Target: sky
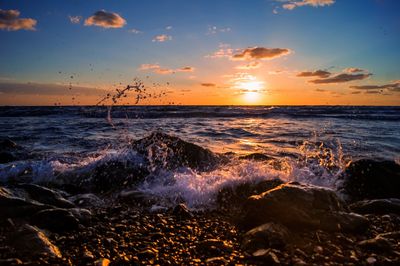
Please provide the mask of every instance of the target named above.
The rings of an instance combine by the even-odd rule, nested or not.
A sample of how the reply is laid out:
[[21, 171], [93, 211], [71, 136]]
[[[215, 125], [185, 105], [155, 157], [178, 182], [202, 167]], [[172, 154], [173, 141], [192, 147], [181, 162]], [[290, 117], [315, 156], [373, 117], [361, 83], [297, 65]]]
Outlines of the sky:
[[[80, 1], [76, 0], [0, 1], [0, 105], [91, 105], [99, 103], [106, 104], [131, 104], [236, 105], [400, 105], [400, 0], [204, 0]], [[126, 97], [119, 93], [132, 84]]]

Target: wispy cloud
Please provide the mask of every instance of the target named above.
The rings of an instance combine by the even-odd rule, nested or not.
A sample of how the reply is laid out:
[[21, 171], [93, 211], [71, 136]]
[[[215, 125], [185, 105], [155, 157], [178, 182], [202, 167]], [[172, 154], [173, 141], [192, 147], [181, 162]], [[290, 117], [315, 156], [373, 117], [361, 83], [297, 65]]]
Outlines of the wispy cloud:
[[68, 16], [69, 19], [72, 24], [79, 24], [82, 19], [82, 16]]
[[396, 92], [400, 92], [400, 80], [396, 81], [394, 81], [390, 83], [381, 85], [364, 85], [354, 86], [350, 86], [350, 88], [362, 91], [383, 91]]
[[344, 72], [351, 73], [357, 73], [368, 72], [368, 71], [363, 69], [354, 67], [352, 67], [344, 69]]
[[128, 30], [129, 33], [138, 34], [143, 33], [143, 32], [137, 29], [133, 28], [133, 29]]
[[172, 26], [168, 26], [164, 29], [168, 30], [172, 30], [174, 28]]
[[247, 60], [266, 59], [271, 59], [279, 57], [290, 54], [291, 52], [292, 51], [286, 48], [277, 48], [255, 47], [251, 47], [253, 48], [248, 48], [240, 50], [240, 52], [233, 55], [232, 55], [231, 59], [234, 60]]
[[296, 75], [298, 77], [313, 77], [326, 78], [330, 76], [331, 74], [330, 72], [323, 70], [317, 70], [315, 71], [305, 71], [301, 72]]
[[216, 26], [209, 26], [208, 28], [207, 35], [209, 35], [216, 34], [220, 32], [223, 33], [230, 32], [231, 30], [231, 28], [229, 27], [224, 27], [220, 28]]
[[373, 74], [369, 73], [360, 73], [356, 74], [342, 73], [343, 74], [339, 74], [326, 78], [322, 78], [309, 81], [310, 83], [319, 84], [326, 84], [339, 83], [343, 83], [358, 80], [362, 80], [367, 78]]
[[257, 61], [253, 61], [255, 62], [251, 62], [245, 65], [236, 66], [235, 68], [241, 70], [247, 70], [260, 68], [262, 65], [263, 64]]
[[20, 14], [21, 13], [17, 10], [4, 10], [0, 9], [0, 29], [3, 30], [13, 31], [22, 30], [35, 30], [35, 27], [37, 23], [37, 20], [30, 18], [19, 18]]
[[166, 75], [167, 74], [173, 74], [179, 72], [194, 72], [195, 70], [195, 68], [190, 66], [186, 66], [175, 69], [173, 69], [162, 67], [158, 64], [142, 64], [139, 68], [139, 70], [144, 71], [149, 70], [155, 73], [160, 74]]
[[335, 3], [335, 0], [278, 0], [276, 1], [282, 3], [282, 8], [289, 10], [292, 10], [298, 7], [305, 6], [320, 7], [327, 6], [331, 5]]
[[217, 58], [230, 57], [232, 56], [234, 51], [230, 46], [229, 44], [221, 43], [219, 45], [219, 49], [213, 53], [204, 57], [209, 58]]
[[154, 37], [152, 41], [155, 42], [163, 42], [172, 40], [172, 36], [164, 34], [160, 35], [158, 35]]
[[91, 16], [85, 20], [84, 25], [87, 26], [97, 26], [105, 28], [121, 28], [125, 26], [126, 24], [126, 20], [119, 15], [119, 14], [111, 12], [106, 12], [105, 10], [101, 10], [96, 12]]
[[201, 86], [208, 87], [214, 87], [217, 85], [214, 83], [201, 83]]

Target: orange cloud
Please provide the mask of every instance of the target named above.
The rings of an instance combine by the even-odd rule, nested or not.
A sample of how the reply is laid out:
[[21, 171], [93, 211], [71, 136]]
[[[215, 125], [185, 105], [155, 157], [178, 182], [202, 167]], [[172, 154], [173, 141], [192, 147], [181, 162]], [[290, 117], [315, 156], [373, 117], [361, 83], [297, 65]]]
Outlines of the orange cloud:
[[214, 87], [217, 85], [214, 83], [201, 83], [201, 86], [208, 87]]
[[256, 69], [261, 67], [263, 65], [260, 62], [256, 61], [252, 62], [249, 63], [249, 64], [237, 66], [234, 68], [242, 70]]
[[186, 66], [176, 69], [163, 68], [158, 64], [142, 64], [139, 68], [139, 70], [146, 71], [146, 70], [150, 70], [158, 74], [172, 74], [178, 72], [194, 72], [195, 70], [195, 68], [190, 66]]
[[102, 11], [98, 11], [91, 16], [85, 20], [84, 25], [87, 26], [97, 26], [105, 28], [121, 28], [126, 25], [126, 20], [119, 15], [119, 14], [111, 12], [107, 12], [104, 10], [100, 10]]
[[264, 59], [271, 59], [283, 56], [291, 53], [290, 49], [284, 48], [272, 48], [258, 47], [255, 47], [251, 48], [247, 48], [242, 50], [238, 53], [233, 55], [231, 58], [233, 60], [245, 60]]
[[279, 0], [279, 2], [286, 2], [286, 3], [282, 5], [282, 8], [289, 10], [292, 10], [296, 8], [296, 7], [307, 6], [318, 7], [327, 6], [331, 5], [335, 3], [335, 0], [297, 0], [299, 1], [293, 0], [287, 0], [285, 1]]
[[387, 90], [393, 92], [400, 92], [400, 80], [398, 81], [394, 81], [394, 82], [382, 85], [366, 85], [354, 86], [350, 86], [350, 88], [358, 90], [370, 91], [379, 90]]
[[326, 78], [330, 76], [331, 74], [330, 72], [322, 70], [317, 70], [315, 71], [305, 71], [301, 72], [296, 75], [298, 77], [313, 77]]
[[318, 84], [322, 84], [341, 83], [348, 82], [358, 80], [362, 80], [367, 78], [373, 74], [369, 73], [363, 73], [355, 74], [341, 73], [343, 74], [338, 74], [334, 76], [328, 78], [324, 78], [308, 81], [311, 83]]
[[37, 23], [38, 22], [34, 19], [28, 18], [19, 18], [20, 12], [17, 10], [4, 10], [0, 9], [0, 29], [3, 30], [13, 31], [22, 30], [35, 30], [35, 27]]
[[160, 35], [158, 35], [154, 37], [152, 41], [155, 42], [163, 42], [172, 40], [172, 36], [164, 34]]

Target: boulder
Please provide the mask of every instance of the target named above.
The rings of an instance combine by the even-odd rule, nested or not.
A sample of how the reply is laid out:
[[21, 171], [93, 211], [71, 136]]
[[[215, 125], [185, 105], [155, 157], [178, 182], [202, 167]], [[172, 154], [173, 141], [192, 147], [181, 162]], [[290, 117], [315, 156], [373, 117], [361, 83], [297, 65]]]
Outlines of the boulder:
[[367, 159], [363, 159], [351, 163], [347, 168], [341, 178], [343, 179], [343, 183], [340, 189], [343, 193], [347, 195], [350, 201], [354, 201], [366, 199], [396, 198], [400, 198], [400, 165], [393, 161], [376, 161]]
[[86, 193], [84, 194], [80, 194], [69, 197], [68, 200], [72, 201], [74, 204], [80, 207], [98, 207], [103, 205], [104, 203], [104, 201], [94, 194], [90, 193]]
[[350, 205], [349, 204], [350, 209], [356, 213], [365, 214], [387, 214], [391, 213], [400, 214], [400, 199], [392, 198], [388, 198], [390, 199], [383, 199], [365, 200], [356, 202]]
[[242, 247], [246, 252], [252, 253], [260, 249], [264, 249], [271, 248], [281, 249], [285, 247], [290, 240], [290, 233], [288, 229], [284, 226], [279, 224], [273, 223], [267, 223], [262, 225], [261, 225], [250, 230], [244, 234], [242, 242]]
[[73, 230], [78, 229], [79, 225], [79, 221], [69, 210], [63, 209], [52, 209], [40, 211], [35, 214], [31, 217], [31, 223], [43, 229], [47, 229], [54, 232], [61, 232]]
[[136, 141], [132, 144], [132, 148], [145, 157], [151, 166], [155, 168], [158, 167], [172, 169], [179, 167], [189, 167], [196, 170], [205, 171], [213, 169], [222, 158], [209, 150], [192, 143], [187, 142], [177, 137], [160, 132], [155, 132], [149, 136]]
[[19, 160], [28, 158], [28, 154], [26, 150], [22, 147], [18, 145], [13, 141], [9, 139], [0, 139], [0, 164], [3, 164]]
[[37, 202], [22, 198], [15, 196], [12, 191], [4, 187], [0, 187], [0, 208], [1, 218], [7, 218], [24, 217], [29, 216], [39, 211], [46, 209], [52, 208], [52, 206], [47, 205]]
[[62, 256], [57, 246], [51, 243], [51, 241], [47, 238], [46, 234], [37, 228], [31, 225], [25, 224], [14, 234], [12, 236], [11, 243], [18, 253], [22, 255], [30, 258], [40, 256], [47, 256], [61, 258]]
[[61, 208], [71, 208], [75, 207], [73, 203], [69, 201], [62, 197], [60, 193], [50, 189], [38, 185], [32, 184], [20, 184], [16, 187], [24, 189], [23, 190], [28, 194], [30, 198], [44, 204], [46, 204]]
[[273, 222], [280, 223], [292, 229], [320, 229], [330, 231], [347, 231], [364, 230], [368, 224], [368, 220], [362, 216], [349, 212], [343, 201], [338, 197], [334, 191], [329, 189], [310, 185], [305, 185], [294, 182], [281, 185], [273, 189], [264, 192], [260, 194], [249, 197], [244, 207], [244, 215], [241, 224], [244, 228], [249, 228], [269, 222]]
[[273, 160], [274, 158], [261, 153], [250, 153], [252, 154], [243, 155], [245, 156], [240, 156], [239, 159], [244, 160], [262, 161], [266, 161]]

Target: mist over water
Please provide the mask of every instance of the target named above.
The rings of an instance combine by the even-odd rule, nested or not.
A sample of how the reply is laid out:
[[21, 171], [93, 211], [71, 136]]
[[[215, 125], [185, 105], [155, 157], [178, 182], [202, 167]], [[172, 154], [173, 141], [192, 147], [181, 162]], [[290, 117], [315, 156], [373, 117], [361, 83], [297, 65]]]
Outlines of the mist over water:
[[[232, 153], [230, 162], [208, 172], [196, 172], [192, 169], [184, 167], [173, 171], [158, 169], [149, 176], [139, 189], [160, 197], [160, 205], [184, 201], [191, 207], [213, 204], [217, 191], [223, 187], [245, 182], [277, 178], [288, 181], [293, 180], [335, 188], [338, 182], [337, 177], [351, 160], [366, 158], [378, 160], [398, 160], [400, 152], [400, 107], [203, 107], [195, 106], [113, 107], [110, 113], [112, 125], [107, 121], [107, 107], [0, 107], [0, 138], [8, 137], [28, 150], [32, 155], [29, 159], [0, 165], [0, 180], [19, 178], [26, 172], [32, 173], [36, 182], [53, 182], [62, 173], [72, 171], [91, 172], [95, 166], [111, 160], [139, 164], [143, 162], [143, 158], [128, 146], [132, 141], [147, 136], [152, 132], [158, 131], [181, 138], [217, 153]], [[272, 158], [263, 162], [239, 160], [238, 156], [251, 153], [261, 153]]]

